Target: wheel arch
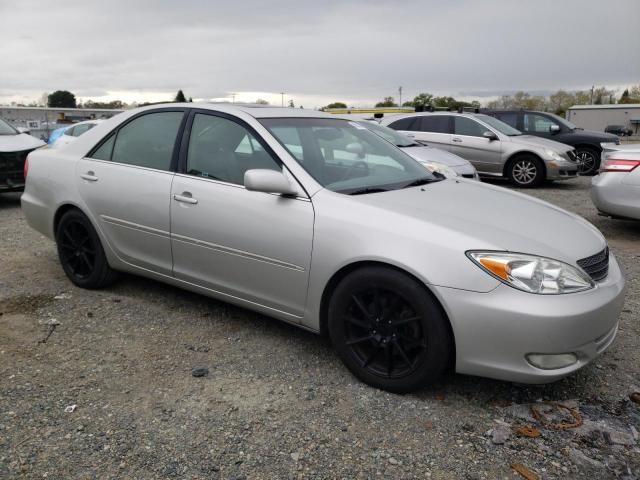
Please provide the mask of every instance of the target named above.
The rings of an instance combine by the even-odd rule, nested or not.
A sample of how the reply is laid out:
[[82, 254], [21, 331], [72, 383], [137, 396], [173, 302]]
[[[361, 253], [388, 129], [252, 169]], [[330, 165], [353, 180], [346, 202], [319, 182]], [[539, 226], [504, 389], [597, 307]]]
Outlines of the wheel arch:
[[546, 179], [547, 171], [546, 164], [544, 160], [535, 152], [526, 150], [521, 150], [523, 151], [518, 151], [510, 155], [504, 165], [503, 171], [503, 175], [506, 179], [508, 177], [508, 173], [512, 163], [521, 157], [532, 156], [536, 158], [541, 162], [543, 169], [545, 177]]
[[[89, 218], [78, 205], [71, 203], [64, 203], [58, 207], [54, 215], [52, 229], [53, 227], [53, 238], [55, 238], [56, 232], [60, 221], [63, 215], [67, 212], [71, 210], [77, 210], [79, 211]], [[88, 220], [93, 224], [91, 219]]]
[[440, 300], [429, 287], [425, 282], [409, 271], [398, 266], [389, 263], [373, 260], [361, 260], [345, 265], [335, 272], [326, 284], [322, 294], [319, 312], [319, 332], [321, 336], [328, 337], [328, 311], [329, 301], [333, 292], [342, 279], [351, 273], [362, 268], [374, 266], [387, 268], [405, 274], [420, 284], [435, 303], [440, 310], [446, 321], [450, 336], [451, 342], [451, 356], [448, 362], [450, 368], [455, 368], [456, 350], [455, 334], [447, 312]]

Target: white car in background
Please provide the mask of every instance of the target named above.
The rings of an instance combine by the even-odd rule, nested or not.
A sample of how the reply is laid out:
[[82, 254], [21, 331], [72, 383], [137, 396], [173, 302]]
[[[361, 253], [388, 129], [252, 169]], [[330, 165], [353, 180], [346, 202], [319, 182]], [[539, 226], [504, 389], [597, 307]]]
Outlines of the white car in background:
[[74, 142], [77, 138], [91, 129], [104, 120], [96, 119], [94, 120], [89, 120], [76, 123], [72, 125], [63, 132], [54, 142], [49, 144], [53, 147], [57, 148]]
[[0, 193], [5, 192], [20, 191], [24, 189], [25, 178], [24, 175], [25, 159], [29, 153], [45, 144], [44, 142], [32, 136], [27, 133], [23, 133], [0, 118]]
[[436, 172], [443, 175], [448, 178], [461, 177], [479, 181], [479, 176], [474, 166], [467, 160], [459, 156], [443, 150], [429, 146], [425, 143], [418, 142], [390, 128], [371, 121], [363, 120], [356, 120], [357, 124], [361, 125], [401, 149], [423, 165], [431, 172]]
[[603, 148], [600, 171], [592, 180], [591, 196], [594, 204], [601, 213], [614, 217], [640, 220], [640, 144], [617, 145], [613, 144], [602, 144]]

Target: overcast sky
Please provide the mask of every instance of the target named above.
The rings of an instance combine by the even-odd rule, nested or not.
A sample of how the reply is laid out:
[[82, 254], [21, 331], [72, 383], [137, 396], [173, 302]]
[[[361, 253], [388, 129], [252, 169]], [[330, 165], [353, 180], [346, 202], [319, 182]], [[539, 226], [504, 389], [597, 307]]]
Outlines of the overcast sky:
[[480, 98], [521, 90], [544, 93], [559, 89], [586, 89], [595, 84], [619, 88], [640, 82], [640, 0], [564, 0], [507, 0], [389, 1], [323, 0], [319, 1], [259, 0], [211, 1], [200, 0], [12, 1], [0, 0], [0, 103], [39, 99], [43, 93], [65, 88], [85, 100], [157, 101], [171, 99], [179, 88], [195, 99], [230, 99], [233, 91], [236, 101], [254, 101], [260, 97], [279, 105], [281, 94], [310, 109], [339, 99], [351, 105], [370, 105], [385, 96], [398, 97], [398, 86], [403, 86], [403, 101], [421, 92]]

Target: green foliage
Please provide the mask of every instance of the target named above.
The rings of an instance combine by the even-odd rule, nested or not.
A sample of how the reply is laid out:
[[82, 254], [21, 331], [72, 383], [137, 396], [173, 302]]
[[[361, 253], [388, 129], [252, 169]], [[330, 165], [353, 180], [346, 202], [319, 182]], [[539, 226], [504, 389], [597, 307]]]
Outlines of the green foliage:
[[377, 107], [395, 107], [399, 106], [395, 103], [395, 101], [393, 97], [386, 97], [382, 100], [384, 101], [379, 102], [374, 106]]
[[119, 100], [115, 100], [110, 102], [95, 102], [91, 100], [87, 100], [87, 101], [80, 105], [78, 105], [79, 108], [92, 109], [117, 109], [119, 110], [126, 109], [129, 105]]
[[294, 100], [290, 99], [288, 104], [289, 108], [295, 108]]
[[347, 108], [347, 106], [345, 103], [341, 102], [333, 102], [324, 107], [325, 109], [342, 108]]
[[410, 105], [406, 105], [408, 106], [421, 107], [426, 107], [430, 105], [431, 105], [433, 99], [433, 95], [429, 93], [421, 93], [414, 97], [414, 98]]
[[255, 101], [256, 104], [263, 105], [269, 105], [269, 102], [263, 99], [259, 98]]
[[49, 107], [62, 108], [76, 108], [76, 100], [75, 95], [70, 92], [65, 90], [63, 91], [58, 90], [49, 95], [47, 100], [47, 104]]
[[182, 90], [179, 90], [176, 95], [174, 102], [180, 103], [184, 103], [188, 101], [187, 100]]

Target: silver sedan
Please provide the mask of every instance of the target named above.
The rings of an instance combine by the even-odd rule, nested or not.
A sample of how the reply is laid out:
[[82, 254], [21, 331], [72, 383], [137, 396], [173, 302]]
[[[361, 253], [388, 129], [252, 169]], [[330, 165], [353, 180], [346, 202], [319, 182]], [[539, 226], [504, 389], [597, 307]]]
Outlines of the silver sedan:
[[56, 242], [62, 268], [75, 285], [88, 289], [108, 286], [120, 271], [141, 275], [227, 301], [329, 336], [340, 358], [355, 376], [373, 386], [397, 392], [413, 391], [438, 378], [448, 367], [463, 373], [521, 382], [548, 383], [578, 370], [605, 350], [615, 338], [626, 282], [601, 233], [582, 218], [531, 197], [467, 179], [443, 179], [432, 174], [407, 154], [360, 125], [316, 111], [185, 104], [172, 104], [129, 110], [98, 125], [63, 149], [39, 149], [28, 156], [26, 189], [22, 197], [23, 213], [31, 226]]
[[592, 179], [591, 197], [595, 205], [601, 213], [615, 217], [640, 220], [640, 144], [615, 145], [611, 144], [603, 144], [603, 150], [600, 173]]

